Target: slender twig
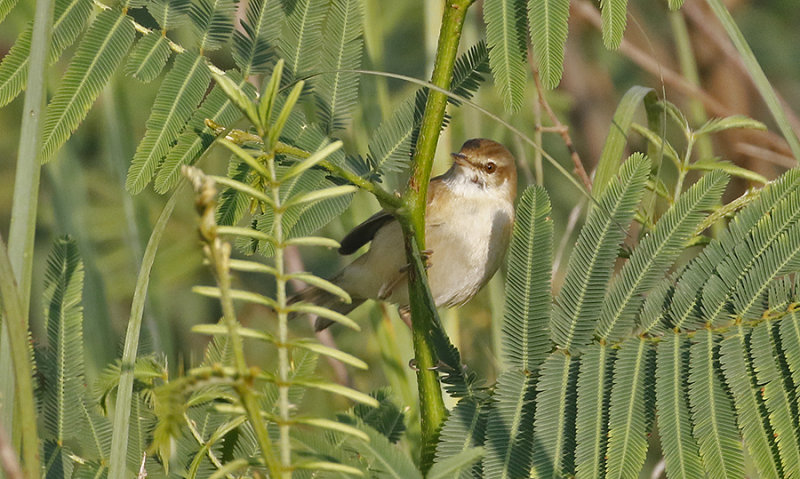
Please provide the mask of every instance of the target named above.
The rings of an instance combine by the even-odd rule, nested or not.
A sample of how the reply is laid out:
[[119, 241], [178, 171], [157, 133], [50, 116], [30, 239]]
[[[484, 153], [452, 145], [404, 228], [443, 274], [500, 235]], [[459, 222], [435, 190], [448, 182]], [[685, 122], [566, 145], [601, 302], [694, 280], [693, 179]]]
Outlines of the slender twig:
[[[536, 85], [536, 89], [539, 103], [544, 109], [554, 126], [552, 131], [559, 133], [563, 140], [569, 152], [574, 165], [574, 171], [582, 180], [587, 191], [591, 191], [592, 186], [592, 182], [585, 169], [578, 153], [570, 136], [568, 127], [561, 123], [559, 119], [550, 106], [545, 97], [538, 70], [532, 69], [533, 77]], [[542, 127], [542, 131], [548, 131]]]

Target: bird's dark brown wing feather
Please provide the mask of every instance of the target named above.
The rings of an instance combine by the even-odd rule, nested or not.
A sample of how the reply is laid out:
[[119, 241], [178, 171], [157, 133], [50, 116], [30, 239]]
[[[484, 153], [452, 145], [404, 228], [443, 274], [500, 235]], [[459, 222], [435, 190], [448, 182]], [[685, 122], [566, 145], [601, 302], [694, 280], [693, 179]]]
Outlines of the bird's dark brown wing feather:
[[394, 216], [384, 211], [380, 211], [369, 218], [357, 226], [346, 235], [342, 240], [340, 244], [339, 253], [343, 255], [348, 255], [356, 252], [359, 248], [372, 240], [379, 229], [391, 222], [395, 220]]

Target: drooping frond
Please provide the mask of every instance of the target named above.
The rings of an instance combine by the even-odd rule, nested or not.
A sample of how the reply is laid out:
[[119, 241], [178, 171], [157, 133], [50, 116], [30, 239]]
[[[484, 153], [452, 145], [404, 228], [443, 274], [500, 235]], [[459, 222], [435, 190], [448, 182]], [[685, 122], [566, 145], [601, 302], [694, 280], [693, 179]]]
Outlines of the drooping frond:
[[[235, 225], [241, 220], [250, 202], [250, 198], [244, 193], [231, 187], [229, 187], [221, 191], [216, 213], [216, 220], [218, 225]], [[228, 177], [239, 182], [246, 183], [248, 175], [250, 174], [250, 168], [246, 163], [235, 158], [231, 158], [228, 167]]]
[[75, 463], [71, 458], [74, 453], [68, 448], [54, 440], [45, 440], [42, 448], [44, 463], [43, 475], [45, 479], [68, 478], [72, 477]]
[[576, 387], [578, 368], [578, 361], [560, 351], [556, 351], [547, 358], [540, 369], [540, 376], [537, 386], [534, 426], [533, 449], [533, 465], [534, 477], [552, 479], [563, 477], [571, 473], [573, 468], [573, 454], [575, 439], [575, 431]]
[[614, 382], [611, 393], [610, 403], [606, 471], [606, 477], [615, 479], [636, 477], [645, 460], [648, 446], [647, 437], [649, 430], [649, 418], [653, 416], [654, 400], [654, 384], [655, 354], [648, 341], [642, 338], [631, 338], [623, 343], [614, 362]]
[[241, 22], [242, 31], [238, 30], [234, 31], [232, 53], [234, 60], [246, 77], [250, 74], [267, 73], [275, 52], [275, 48], [280, 34], [280, 29], [284, 21], [284, 13], [278, 0], [253, 0], [249, 2], [245, 17]]
[[796, 310], [792, 309], [780, 322], [780, 332], [781, 344], [783, 351], [783, 356], [792, 375], [792, 379], [796, 388], [800, 386], [800, 313]]
[[126, 187], [129, 192], [136, 194], [142, 191], [151, 180], [157, 168], [182, 129], [202, 99], [210, 79], [210, 75], [203, 56], [188, 52], [177, 55], [174, 65], [163, 81], [146, 124], [147, 129], [143, 138], [138, 146], [127, 176]]
[[[92, 5], [92, 0], [56, 0], [51, 42], [49, 49], [49, 59], [51, 63], [55, 62], [64, 50], [74, 42], [82, 31], [85, 23], [90, 16]], [[0, 63], [0, 107], [9, 103], [24, 89], [27, 78], [29, 57], [31, 42], [32, 26], [29, 25], [19, 36], [9, 52], [5, 55]]]
[[146, 83], [155, 79], [161, 72], [166, 64], [171, 52], [170, 48], [164, 36], [155, 32], [144, 35], [137, 43], [133, 49], [126, 65], [125, 70], [126, 74], [138, 80]]
[[147, 10], [153, 17], [164, 32], [175, 28], [185, 22], [191, 6], [190, 0], [150, 0], [147, 6]]
[[288, 9], [287, 22], [288, 27], [280, 38], [279, 47], [280, 55], [286, 62], [287, 70], [295, 76], [308, 72], [316, 68], [322, 44], [322, 25], [328, 9], [326, 0], [290, 0]]
[[531, 467], [531, 456], [533, 427], [534, 397], [533, 377], [518, 369], [509, 369], [501, 374], [498, 378], [493, 398], [494, 402], [487, 419], [485, 444], [486, 454], [483, 463], [484, 477], [501, 478], [527, 477]]
[[367, 158], [371, 171], [383, 175], [390, 173], [403, 171], [407, 168], [413, 153], [412, 137], [415, 126], [415, 103], [413, 97], [402, 102], [389, 119], [381, 123], [377, 130], [371, 137], [369, 148], [369, 154]]
[[508, 253], [508, 268], [506, 284], [506, 299], [502, 327], [502, 358], [505, 366], [522, 371], [535, 372], [550, 350], [551, 345], [545, 332], [549, 322], [551, 306], [551, 289], [550, 282], [552, 262], [552, 245], [553, 225], [550, 217], [551, 207], [546, 191], [541, 187], [531, 187], [526, 189], [519, 201], [513, 235]]
[[554, 88], [559, 84], [563, 70], [564, 51], [568, 30], [569, 0], [528, 0], [528, 11], [529, 25], [534, 54], [539, 70], [543, 85], [548, 88]]
[[[737, 316], [744, 318], [760, 318], [767, 305], [765, 300], [766, 293], [773, 279], [781, 275], [792, 273], [800, 269], [800, 221], [778, 237], [769, 247], [765, 248], [763, 254], [754, 261], [755, 263], [746, 276], [739, 277], [732, 294], [732, 303], [733, 309]], [[800, 204], [800, 193], [795, 197], [798, 201], [794, 204]]]
[[750, 455], [759, 473], [759, 477], [773, 479], [781, 477], [781, 467], [774, 434], [765, 418], [768, 414], [762, 400], [760, 390], [756, 382], [756, 376], [747, 352], [743, 328], [739, 326], [739, 332], [734, 335], [723, 340], [720, 346], [720, 364], [727, 384], [732, 394], [737, 414], [739, 428]]
[[412, 479], [422, 479], [421, 475], [409, 456], [393, 444], [385, 437], [370, 427], [365, 425], [356, 426], [369, 437], [369, 441], [349, 436], [345, 441], [344, 447], [353, 448], [358, 451], [363, 462], [366, 462], [368, 470], [376, 477]]
[[576, 470], [576, 477], [601, 479], [606, 475], [606, 448], [608, 437], [608, 419], [609, 403], [612, 387], [614, 351], [603, 344], [595, 344], [588, 347], [581, 355], [580, 367], [577, 385], [576, 448], [575, 454]]
[[602, 35], [604, 44], [606, 48], [614, 50], [619, 48], [627, 23], [627, 0], [601, 0], [600, 4], [602, 23]]
[[42, 371], [45, 377], [44, 397], [42, 410], [48, 436], [62, 444], [67, 439], [79, 437], [82, 419], [79, 408], [74, 407], [84, 399], [83, 329], [83, 312], [81, 303], [84, 275], [83, 264], [80, 258], [76, 241], [67, 237], [57, 239], [48, 259], [45, 281], [44, 304], [48, 345], [43, 354]]
[[[731, 289], [739, 278], [747, 273], [756, 258], [762, 255], [765, 249], [796, 219], [791, 216], [799, 210], [790, 206], [797, 201], [790, 198], [800, 185], [800, 170], [795, 169], [787, 172], [779, 178], [765, 186], [755, 201], [751, 203], [736, 215], [725, 230], [715, 239], [692, 261], [679, 278], [669, 313], [670, 321], [675, 328], [694, 328], [706, 322], [725, 317], [728, 313], [725, 309], [729, 298]], [[740, 246], [751, 237], [751, 231], [778, 205], [783, 205], [784, 212], [779, 219], [768, 219], [761, 223], [766, 229], [758, 235], [760, 244], [755, 251], [748, 252]], [[711, 276], [712, 272], [720, 269], [725, 271], [722, 275]], [[699, 298], [702, 289], [702, 312]]]
[[579, 236], [569, 262], [567, 273], [550, 322], [551, 337], [556, 344], [567, 350], [578, 349], [588, 343], [600, 314], [607, 284], [611, 276], [618, 249], [643, 192], [650, 165], [649, 160], [638, 154], [630, 157], [623, 166], [617, 180], [610, 185], [598, 199], [598, 207], [592, 210]]
[[525, 0], [488, 0], [484, 2], [483, 11], [486, 24], [486, 36], [489, 47], [489, 59], [495, 83], [499, 90], [504, 101], [505, 109], [510, 112], [515, 112], [520, 108], [524, 95], [525, 86], [527, 78], [527, 39], [526, 6]]
[[645, 300], [638, 318], [640, 327], [642, 331], [647, 333], [662, 332], [667, 329], [664, 323], [668, 306], [674, 289], [674, 285], [677, 274], [673, 274], [668, 277], [664, 278], [650, 291]]
[[112, 437], [112, 430], [111, 421], [100, 413], [97, 404], [85, 399], [78, 404], [82, 418], [82, 428], [80, 433], [84, 439], [82, 442], [83, 447], [81, 451], [84, 457], [100, 461], [108, 459], [110, 455], [110, 448]]
[[332, 3], [325, 24], [319, 69], [324, 72], [336, 72], [334, 73], [325, 73], [316, 79], [314, 86], [315, 93], [320, 96], [319, 105], [321, 109], [320, 115], [323, 128], [327, 133], [344, 128], [347, 116], [354, 105], [358, 94], [359, 74], [342, 72], [337, 70], [350, 70], [360, 68], [363, 51], [362, 31], [363, 27], [363, 8], [361, 0], [340, 0]]
[[[154, 189], [159, 193], [165, 193], [176, 185], [180, 177], [181, 166], [194, 164], [200, 156], [211, 144], [216, 136], [214, 132], [205, 125], [205, 120], [210, 119], [221, 125], [233, 125], [243, 114], [225, 94], [219, 86], [215, 86], [199, 108], [193, 112], [191, 117], [184, 130], [177, 139], [177, 144], [169, 150], [163, 163], [159, 166], [154, 185]], [[239, 73], [233, 69], [225, 73], [250, 99], [256, 99], [256, 89]]]
[[765, 405], [769, 413], [769, 421], [774, 435], [782, 465], [783, 477], [800, 477], [800, 442], [797, 437], [795, 404], [794, 397], [794, 387], [788, 379], [784, 377], [777, 360], [777, 355], [781, 353], [780, 349], [776, 348], [772, 321], [767, 320], [755, 327], [750, 336], [750, 349], [752, 357], [753, 366]]
[[114, 72], [133, 41], [135, 36], [133, 24], [128, 16], [117, 10], [111, 9], [100, 13], [89, 28], [80, 45], [47, 109], [42, 139], [42, 161], [49, 161], [85, 117], [97, 97]]
[[683, 335], [667, 332], [658, 346], [656, 365], [656, 403], [658, 414], [658, 429], [668, 477], [673, 478], [703, 477], [703, 472], [698, 445], [692, 435], [689, 419], [688, 387], [689, 355], [689, 344], [687, 338]]
[[197, 40], [197, 45], [201, 52], [212, 51], [218, 49], [227, 42], [234, 29], [234, 16], [237, 3], [233, 0], [192, 0], [189, 16]]
[[16, 6], [18, 0], [0, 0], [0, 22], [2, 22], [10, 11]]
[[[459, 401], [447, 417], [440, 433], [436, 453], [436, 463], [441, 462], [457, 455], [470, 448], [483, 444], [486, 424], [486, 407], [474, 399], [466, 398]], [[464, 479], [472, 477], [482, 477], [481, 465], [477, 464], [460, 472], [457, 477]]]
[[642, 294], [651, 289], [684, 250], [684, 246], [699, 224], [706, 216], [705, 212], [713, 206], [720, 198], [728, 180], [727, 174], [716, 171], [706, 175], [678, 198], [674, 205], [665, 212], [655, 226], [652, 232], [648, 233], [635, 249], [616, 280], [611, 286], [602, 307], [599, 325], [596, 334], [602, 339], [612, 342], [617, 342], [630, 332], [634, 323], [634, 317], [643, 301]]
[[733, 407], [729, 395], [723, 387], [718, 358], [718, 349], [713, 334], [707, 329], [700, 329], [694, 338], [696, 342], [690, 349], [689, 398], [694, 435], [697, 440], [705, 472], [709, 477], [720, 478], [737, 478], [743, 476], [743, 457], [741, 444], [736, 430]]

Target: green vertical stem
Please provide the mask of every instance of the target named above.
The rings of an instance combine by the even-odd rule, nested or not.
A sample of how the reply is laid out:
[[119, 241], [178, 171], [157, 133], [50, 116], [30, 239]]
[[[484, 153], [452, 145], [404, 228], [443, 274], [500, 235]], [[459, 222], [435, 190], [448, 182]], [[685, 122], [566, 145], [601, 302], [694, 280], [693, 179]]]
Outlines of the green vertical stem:
[[[446, 415], [441, 389], [435, 368], [437, 361], [431, 334], [435, 328], [440, 328], [435, 306], [428, 287], [424, 266], [418, 254], [425, 246], [425, 213], [428, 185], [437, 144], [448, 98], [440, 91], [430, 90], [412, 163], [412, 173], [404, 199], [407, 210], [400, 220], [406, 240], [406, 253], [410, 264], [409, 273], [409, 295], [412, 318], [412, 335], [416, 360], [421, 418], [421, 452], [420, 467], [424, 473], [431, 467], [439, 429]], [[431, 81], [435, 85], [446, 90], [450, 88], [454, 66], [466, 13], [473, 0], [455, 0], [446, 2], [443, 15], [435, 63]]]
[[4, 329], [8, 332], [13, 371], [16, 380], [17, 408], [19, 414], [16, 420], [22, 433], [23, 468], [26, 479], [36, 479], [40, 475], [39, 452], [39, 440], [37, 432], [36, 405], [34, 397], [32, 375], [33, 367], [29, 350], [28, 327], [20, 292], [15, 283], [11, 263], [4, 242], [0, 236], [0, 302], [2, 306]]
[[742, 60], [751, 76], [757, 89], [760, 93], [788, 144], [796, 160], [800, 161], [800, 141], [791, 126], [776, 93], [765, 74], [749, 45], [727, 9], [720, 0], [706, 0], [710, 7], [721, 23], [726, 32], [741, 56]]
[[[17, 280], [21, 310], [27, 328], [30, 304], [31, 278], [41, 165], [38, 156], [41, 139], [41, 123], [46, 94], [47, 60], [49, 47], [52, 34], [53, 0], [37, 0], [36, 6], [29, 61], [29, 70], [22, 116], [9, 236], [8, 255], [14, 276]], [[11, 433], [21, 430], [14, 427], [15, 413], [14, 406], [15, 388], [10, 337], [7, 327], [3, 324], [0, 333], [0, 397], [2, 412], [0, 420]]]

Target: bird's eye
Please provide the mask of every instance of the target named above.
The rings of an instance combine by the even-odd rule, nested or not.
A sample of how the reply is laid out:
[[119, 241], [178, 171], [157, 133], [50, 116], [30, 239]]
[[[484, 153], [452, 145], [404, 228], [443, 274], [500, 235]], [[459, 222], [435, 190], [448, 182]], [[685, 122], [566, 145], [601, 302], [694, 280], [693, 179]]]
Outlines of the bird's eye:
[[493, 173], [495, 170], [496, 172], [496, 164], [493, 162], [488, 162], [485, 167], [485, 170], [489, 173]]

